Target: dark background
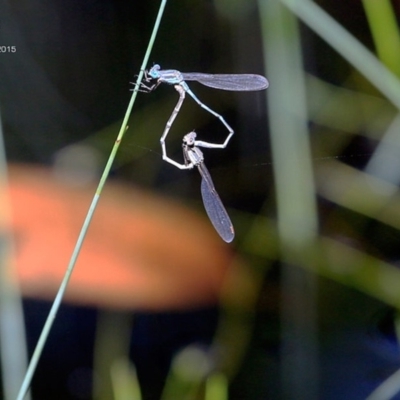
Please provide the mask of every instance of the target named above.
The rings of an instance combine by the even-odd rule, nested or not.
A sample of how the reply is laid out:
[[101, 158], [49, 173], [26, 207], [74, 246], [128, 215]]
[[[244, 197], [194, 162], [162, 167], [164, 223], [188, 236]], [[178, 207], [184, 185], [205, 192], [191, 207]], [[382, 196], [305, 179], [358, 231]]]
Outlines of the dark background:
[[[16, 54], [0, 54], [0, 106], [8, 161], [52, 166], [60, 150], [71, 144], [82, 143], [98, 149], [105, 160], [111, 149], [131, 95], [132, 83], [138, 74], [159, 6], [158, 1], [88, 1], [0, 0], [0, 45], [16, 45]], [[321, 399], [363, 399], [383, 379], [398, 368], [399, 358], [393, 326], [393, 311], [383, 304], [347, 287], [320, 278], [322, 290], [319, 295], [322, 322], [319, 382]], [[168, 2], [149, 63], [159, 63], [162, 68], [190, 72], [225, 73], [258, 73], [268, 75], [264, 68], [259, 16], [256, 2], [250, 0], [241, 15], [231, 19], [228, 6], [224, 15], [212, 0], [181, 0]], [[193, 82], [190, 87], [204, 102], [220, 112], [237, 132], [226, 150], [205, 152], [207, 164], [226, 207], [256, 215], [267, 200], [271, 206], [267, 213], [274, 214], [272, 166], [269, 149], [265, 93], [222, 93]], [[159, 141], [164, 125], [178, 97], [172, 87], [161, 85], [153, 94], [139, 94], [120, 153], [113, 168], [111, 178], [141, 186], [170, 197], [191, 200], [199, 198], [199, 180], [162, 162]], [[33, 382], [33, 399], [91, 399], [91, 372], [98, 309], [63, 305], [58, 316]], [[137, 368], [145, 400], [158, 399], [173, 355], [177, 350], [190, 343], [210, 344], [215, 332], [220, 311], [217, 307], [185, 312], [153, 313], [135, 312], [130, 354]], [[244, 358], [230, 386], [230, 399], [283, 399], [279, 375], [279, 293], [261, 292], [254, 314], [252, 338]], [[340, 85], [348, 78], [352, 68], [327, 45], [303, 25], [302, 32], [305, 70], [333, 84]], [[208, 117], [188, 98], [169, 137], [168, 150], [173, 157], [180, 157], [181, 135], [195, 128], [203, 140], [223, 140], [226, 133], [220, 123]], [[363, 43], [373, 50], [373, 44], [361, 3], [357, 1], [338, 2], [325, 0], [317, 2]], [[24, 299], [29, 350], [33, 350], [50, 305], [36, 299]], [[352, 138], [338, 153], [332, 152], [328, 157], [342, 156], [345, 163], [362, 168], [373, 151], [374, 143], [360, 136]], [[380, 230], [375, 245], [386, 259], [398, 258], [398, 232]], [[264, 286], [279, 288], [280, 266], [277, 262], [265, 277]], [[147, 124], [138, 124], [141, 114], [151, 118], [155, 129], [147, 130]], [[376, 231], [375, 224], [368, 224], [363, 232], [371, 241]], [[322, 219], [335, 206], [321, 200]], [[253, 258], [247, 254], [249, 262], [259, 269], [268, 261]], [[349, 218], [358, 219], [350, 211]]]

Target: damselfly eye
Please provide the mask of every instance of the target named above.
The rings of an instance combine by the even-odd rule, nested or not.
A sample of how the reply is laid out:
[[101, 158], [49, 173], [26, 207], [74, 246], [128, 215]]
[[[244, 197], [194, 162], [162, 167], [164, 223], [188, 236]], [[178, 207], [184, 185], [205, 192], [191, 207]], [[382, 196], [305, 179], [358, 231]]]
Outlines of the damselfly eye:
[[149, 73], [150, 77], [155, 79], [160, 77], [159, 70], [160, 72], [160, 65], [156, 64], [150, 69]]

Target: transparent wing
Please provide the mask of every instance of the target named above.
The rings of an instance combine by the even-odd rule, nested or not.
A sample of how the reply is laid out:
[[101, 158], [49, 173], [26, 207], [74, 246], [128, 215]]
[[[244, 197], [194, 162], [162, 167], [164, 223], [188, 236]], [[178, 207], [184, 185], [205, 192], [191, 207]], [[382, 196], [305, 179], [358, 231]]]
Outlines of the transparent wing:
[[203, 162], [198, 166], [202, 179], [201, 186], [201, 190], [204, 206], [209, 217], [214, 227], [224, 241], [229, 243], [234, 239], [234, 229], [228, 214], [223, 205], [217, 192], [216, 191], [210, 175]]
[[266, 78], [260, 75], [250, 74], [215, 74], [193, 73], [182, 73], [183, 79], [186, 81], [197, 81], [206, 86], [218, 89], [233, 91], [254, 91], [266, 89], [269, 84]]

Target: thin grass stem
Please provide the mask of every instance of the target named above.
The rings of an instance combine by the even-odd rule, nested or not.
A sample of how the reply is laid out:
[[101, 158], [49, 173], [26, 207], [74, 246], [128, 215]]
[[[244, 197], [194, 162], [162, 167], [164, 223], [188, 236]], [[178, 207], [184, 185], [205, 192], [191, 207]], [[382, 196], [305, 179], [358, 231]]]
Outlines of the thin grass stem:
[[168, 0], [162, 0], [160, 6], [153, 30], [141, 67], [136, 83], [136, 87], [133, 93], [127, 109], [119, 132], [114, 144], [90, 206], [79, 235], [67, 269], [46, 321], [40, 336], [20, 389], [17, 400], [23, 400], [31, 382], [34, 373], [51, 328], [63, 298], [87, 232], [102, 191], [109, 174], [116, 155], [124, 135], [127, 129], [127, 124], [138, 92], [138, 88], [143, 78], [144, 73], [159, 27], [166, 4]]

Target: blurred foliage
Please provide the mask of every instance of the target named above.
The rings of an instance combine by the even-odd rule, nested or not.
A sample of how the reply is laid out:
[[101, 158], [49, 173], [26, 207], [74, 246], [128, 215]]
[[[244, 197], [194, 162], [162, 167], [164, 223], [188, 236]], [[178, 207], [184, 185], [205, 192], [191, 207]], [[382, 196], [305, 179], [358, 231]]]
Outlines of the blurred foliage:
[[[237, 232], [235, 252], [246, 261], [252, 289], [226, 295], [232, 287], [228, 283], [221, 301], [221, 316], [213, 343], [206, 349], [196, 349], [195, 357], [184, 364], [199, 366], [189, 377], [176, 368], [183, 353], [177, 353], [165, 387], [164, 398], [226, 400], [228, 381], [234, 393], [240, 379], [248, 386], [248, 399], [262, 398], [258, 391], [278, 399], [282, 390], [268, 379], [269, 390], [251, 383], [265, 379], [266, 372], [249, 377], [245, 371], [251, 349], [265, 351], [275, 376], [276, 348], [285, 351], [284, 343], [293, 345], [289, 363], [298, 356], [291, 369], [283, 370], [287, 393], [306, 386], [313, 392], [308, 380], [319, 367], [312, 343], [321, 331], [335, 324], [348, 309], [329, 313], [337, 304], [325, 305], [332, 286], [324, 278], [339, 284], [337, 298], [347, 298], [346, 288], [353, 288], [373, 299], [381, 306], [400, 307], [399, 235], [400, 223], [400, 150], [398, 109], [400, 105], [399, 59], [400, 41], [398, 23], [400, 10], [397, 2], [369, 0], [350, 2], [295, 0], [239, 0], [191, 1], [169, 2], [154, 53], [154, 60], [164, 68], [215, 73], [265, 72], [271, 84], [266, 100], [263, 94], [220, 93], [193, 83], [191, 87], [205, 103], [218, 110], [235, 126], [236, 134], [226, 151], [207, 151], [205, 157], [221, 197], [228, 208]], [[64, 95], [75, 107], [61, 113], [50, 108], [47, 117], [52, 121], [73, 115], [73, 128], [65, 123], [62, 128], [42, 119], [31, 130], [23, 113], [16, 122], [14, 113], [7, 113], [10, 159], [27, 159], [51, 164], [66, 146], [87, 146], [98, 151], [100, 159], [105, 160], [116, 134], [128, 95], [128, 82], [137, 71], [139, 55], [149, 31], [156, 3], [137, 10], [122, 5], [123, 27], [134, 26], [125, 38], [119, 29], [116, 36], [126, 45], [121, 56], [125, 70], [118, 70], [112, 61], [115, 51], [96, 59], [86, 70], [79, 70], [78, 56], [74, 55], [74, 68], [55, 74], [60, 64], [45, 57], [42, 61]], [[191, 206], [201, 208], [198, 183], [192, 176], [163, 163], [158, 142], [164, 125], [178, 99], [174, 89], [160, 87], [153, 95], [140, 95], [114, 168], [114, 176], [180, 199], [189, 199]], [[182, 135], [195, 128], [203, 138], [220, 137], [225, 133], [219, 122], [187, 100], [168, 139], [169, 153], [180, 160]], [[125, 376], [135, 376], [129, 364], [113, 365], [113, 383], [126, 387]], [[369, 381], [357, 393], [362, 399], [378, 385]], [[99, 70], [84, 90], [80, 88], [96, 66]], [[299, 383], [293, 375], [297, 372], [308, 379]], [[133, 23], [128, 16], [136, 12], [142, 16]], [[32, 90], [27, 86], [27, 99], [35, 99]], [[50, 130], [34, 136], [44, 124]], [[137, 384], [133, 390], [132, 398], [139, 398]], [[53, 101], [50, 96], [42, 103], [43, 108]], [[300, 372], [299, 364], [310, 367]], [[114, 389], [115, 393], [125, 393], [123, 389]], [[107, 83], [110, 70], [115, 72]], [[103, 82], [107, 86], [96, 92]], [[88, 93], [97, 93], [94, 99]]]

